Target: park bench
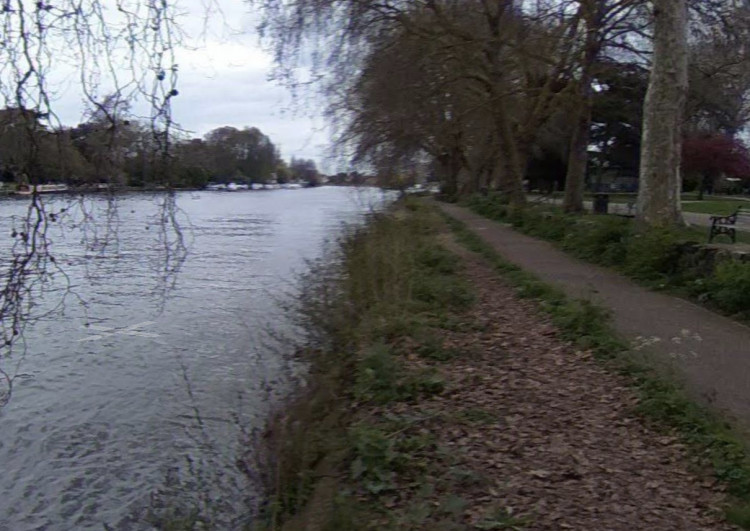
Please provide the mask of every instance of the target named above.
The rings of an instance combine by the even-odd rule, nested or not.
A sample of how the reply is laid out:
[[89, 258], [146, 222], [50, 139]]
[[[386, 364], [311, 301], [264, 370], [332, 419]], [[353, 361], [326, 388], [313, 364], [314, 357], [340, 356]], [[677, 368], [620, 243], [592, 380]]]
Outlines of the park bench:
[[747, 226], [750, 230], [750, 206], [746, 207], [741, 206], [732, 214], [728, 216], [711, 216], [710, 219], [712, 223], [709, 236], [709, 244], [717, 236], [722, 234], [727, 235], [732, 238], [732, 243], [736, 243], [736, 229], [740, 226]]

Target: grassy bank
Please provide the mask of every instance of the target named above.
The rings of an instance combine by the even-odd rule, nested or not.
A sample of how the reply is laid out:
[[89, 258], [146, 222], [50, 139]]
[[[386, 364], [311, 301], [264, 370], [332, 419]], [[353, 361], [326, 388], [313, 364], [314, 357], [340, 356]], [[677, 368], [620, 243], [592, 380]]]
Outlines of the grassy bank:
[[750, 262], [744, 262], [703, 250], [699, 244], [701, 234], [689, 229], [681, 230], [653, 229], [645, 232], [638, 231], [633, 221], [619, 216], [567, 215], [559, 209], [548, 207], [510, 208], [494, 196], [485, 197], [475, 196], [466, 200], [466, 205], [479, 214], [494, 220], [505, 222], [524, 233], [554, 242], [567, 252], [586, 261], [613, 268], [655, 289], [666, 289], [683, 296], [689, 297], [711, 308], [742, 319], [750, 318]]
[[750, 530], [750, 455], [746, 444], [725, 421], [708, 409], [700, 406], [686, 396], [681, 387], [628, 355], [628, 346], [614, 333], [608, 313], [587, 301], [571, 299], [558, 290], [503, 259], [495, 250], [457, 220], [447, 217], [447, 221], [462, 244], [472, 251], [478, 253], [491, 263], [497, 272], [515, 286], [520, 296], [535, 299], [540, 309], [548, 314], [566, 339], [581, 348], [593, 351], [601, 362], [610, 369], [623, 375], [639, 395], [638, 412], [658, 430], [675, 433], [683, 440], [699, 465], [709, 468], [717, 479], [724, 484], [732, 500], [726, 511], [728, 520]]
[[463, 479], [452, 475], [449, 456], [436, 457], [440, 452], [429, 433], [424, 433], [422, 419], [410, 417], [399, 407], [444, 391], [445, 383], [439, 365], [454, 354], [440, 340], [439, 328], [464, 325], [456, 320], [457, 314], [472, 304], [473, 294], [461, 276], [460, 260], [436, 242], [437, 213], [411, 201], [391, 215], [375, 215], [368, 225], [342, 240], [334, 258], [312, 269], [299, 310], [303, 325], [311, 332], [312, 346], [302, 354], [311, 367], [310, 386], [270, 431], [277, 458], [269, 478], [274, 496], [267, 510], [263, 529], [384, 529], [403, 526], [407, 522], [450, 521], [452, 511], [427, 503], [436, 498], [436, 488], [449, 493]]

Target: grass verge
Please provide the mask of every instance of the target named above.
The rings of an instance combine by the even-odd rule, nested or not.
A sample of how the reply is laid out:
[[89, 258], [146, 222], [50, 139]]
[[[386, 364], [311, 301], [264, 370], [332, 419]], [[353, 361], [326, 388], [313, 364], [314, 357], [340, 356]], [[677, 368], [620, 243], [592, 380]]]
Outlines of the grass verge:
[[[706, 247], [698, 243], [706, 238], [705, 231], [693, 228], [640, 230], [631, 219], [615, 216], [564, 214], [560, 208], [550, 206], [515, 209], [503, 204], [498, 196], [475, 196], [467, 199], [464, 204], [486, 218], [511, 224], [516, 229], [527, 234], [554, 242], [566, 252], [581, 259], [615, 269], [652, 289], [666, 290], [677, 295], [690, 298], [712, 309], [743, 320], [750, 319], [750, 260], [741, 260], [727, 251]], [[750, 238], [748, 234], [739, 233], [738, 239]]]
[[437, 526], [441, 529], [461, 529], [463, 501], [450, 493], [459, 491], [462, 478], [454, 473], [450, 452], [438, 446], [428, 426], [440, 421], [440, 412], [416, 411], [408, 407], [446, 390], [441, 365], [455, 354], [440, 342], [440, 328], [463, 326], [459, 315], [474, 303], [473, 293], [461, 273], [461, 259], [439, 245], [436, 233], [442, 222], [435, 210], [416, 200], [405, 200], [392, 213], [373, 215], [369, 223], [341, 240], [326, 261], [314, 265], [306, 280], [296, 313], [310, 336], [300, 358], [309, 365], [308, 387], [270, 428], [268, 439], [275, 457], [267, 481], [272, 497], [256, 529], [319, 530], [411, 529]]
[[725, 485], [731, 501], [726, 510], [727, 520], [750, 530], [750, 457], [745, 443], [732, 429], [730, 425], [714, 413], [691, 400], [680, 386], [633, 359], [628, 353], [628, 345], [620, 339], [610, 324], [610, 317], [607, 312], [588, 301], [569, 298], [559, 290], [543, 282], [533, 275], [504, 260], [493, 248], [458, 220], [446, 215], [446, 220], [460, 242], [468, 249], [481, 255], [509, 282], [518, 290], [519, 295], [537, 300], [541, 310], [549, 315], [564, 337], [581, 348], [592, 350], [603, 363], [626, 377], [639, 396], [638, 412], [656, 428], [673, 432], [682, 439], [700, 465], [710, 467], [715, 477]]

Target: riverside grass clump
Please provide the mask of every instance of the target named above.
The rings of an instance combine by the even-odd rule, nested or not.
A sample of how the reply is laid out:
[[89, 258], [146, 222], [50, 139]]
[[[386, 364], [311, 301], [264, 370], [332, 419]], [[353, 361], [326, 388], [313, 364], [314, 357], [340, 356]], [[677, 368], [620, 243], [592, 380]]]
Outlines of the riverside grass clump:
[[[689, 398], [681, 386], [629, 355], [627, 346], [612, 329], [609, 313], [588, 301], [571, 299], [559, 290], [543, 282], [533, 275], [504, 260], [493, 248], [458, 220], [447, 216], [446, 221], [453, 231], [458, 241], [470, 250], [481, 255], [524, 297], [535, 299], [540, 309], [549, 315], [560, 332], [562, 337], [581, 348], [591, 350], [602, 363], [627, 377], [639, 396], [637, 412], [660, 430], [676, 434], [686, 445], [700, 466], [711, 469], [715, 477], [725, 485], [731, 500], [725, 510], [728, 521], [750, 530], [750, 454], [747, 446], [731, 426], [718, 415]], [[750, 277], [743, 268], [743, 280], [750, 283]]]
[[746, 319], [750, 316], [750, 264], [728, 256], [717, 258], [718, 254], [702, 253], [694, 232], [659, 228], [640, 230], [631, 219], [618, 216], [584, 215], [565, 214], [558, 208], [548, 205], [529, 205], [524, 208], [514, 208], [502, 203], [501, 196], [470, 196], [463, 203], [477, 213], [494, 220], [508, 223], [521, 232], [554, 242], [573, 256], [600, 265], [613, 268], [653, 288], [670, 290], [678, 294], [688, 296], [716, 310]]
[[735, 261], [725, 261], [717, 265], [713, 275], [709, 280], [708, 287], [716, 304], [731, 313], [740, 314], [746, 319], [750, 318], [750, 263]]
[[[436, 451], [432, 439], [419, 432], [417, 420], [381, 415], [379, 409], [396, 404], [408, 404], [444, 391], [445, 383], [435, 366], [452, 354], [436, 340], [435, 327], [456, 321], [455, 315], [470, 307], [475, 299], [467, 281], [461, 275], [461, 260], [438, 243], [437, 231], [442, 221], [433, 209], [411, 199], [398, 202], [391, 212], [371, 215], [369, 222], [334, 245], [326, 259], [314, 264], [303, 279], [303, 289], [295, 309], [299, 325], [308, 332], [305, 346], [299, 350], [301, 362], [308, 365], [307, 385], [268, 430], [271, 461], [266, 482], [271, 496], [257, 529], [364, 529], [362, 522], [374, 522], [383, 517], [378, 497], [394, 491], [397, 483], [414, 484], [430, 464], [423, 454]], [[418, 365], [405, 363], [405, 344], [412, 346], [421, 361]]]

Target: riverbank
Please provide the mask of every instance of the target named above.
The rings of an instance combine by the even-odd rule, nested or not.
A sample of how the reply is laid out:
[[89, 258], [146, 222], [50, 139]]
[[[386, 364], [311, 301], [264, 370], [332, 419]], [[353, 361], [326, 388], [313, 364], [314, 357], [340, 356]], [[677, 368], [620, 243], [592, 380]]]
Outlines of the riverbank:
[[[268, 476], [275, 495], [267, 513], [268, 529], [676, 529], [732, 529], [721, 512], [730, 504], [724, 487], [674, 428], [653, 414], [663, 407], [691, 407], [671, 385], [658, 386], [641, 371], [615, 364], [624, 347], [611, 332], [603, 314], [590, 305], [572, 301], [490, 257], [459, 225], [459, 239], [473, 250], [461, 248], [433, 207], [409, 201], [392, 214], [379, 216], [344, 242], [334, 264], [314, 270], [303, 305], [305, 322], [316, 340], [304, 357], [313, 367], [306, 392], [268, 432], [277, 458]], [[734, 475], [746, 473], [743, 449], [726, 430], [704, 424], [700, 426], [722, 436], [736, 459], [722, 462]], [[743, 511], [734, 508], [731, 518], [740, 522]], [[667, 402], [653, 400], [657, 387]], [[653, 394], [641, 392], [647, 382]]]

